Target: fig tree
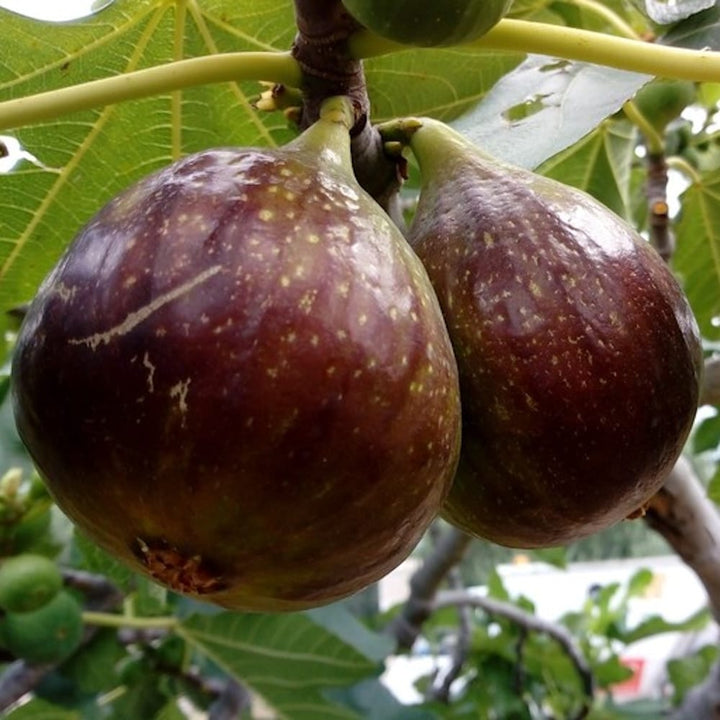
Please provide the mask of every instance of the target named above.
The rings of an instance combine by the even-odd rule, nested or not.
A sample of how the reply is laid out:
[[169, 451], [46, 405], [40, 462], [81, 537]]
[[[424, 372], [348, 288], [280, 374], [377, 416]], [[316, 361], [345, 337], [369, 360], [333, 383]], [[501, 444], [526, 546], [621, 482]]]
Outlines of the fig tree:
[[85, 533], [113, 554], [173, 590], [235, 609], [277, 611], [317, 606], [352, 593], [381, 577], [407, 556], [437, 512], [448, 491], [458, 458], [460, 413], [457, 368], [441, 312], [424, 267], [389, 218], [355, 181], [350, 164], [347, 106], [329, 104], [324, 118], [283, 148], [219, 148], [192, 154], [123, 191], [88, 222], [42, 285], [20, 330], [13, 362], [13, 394], [18, 429], [58, 505]]
[[62, 589], [62, 577], [56, 563], [47, 557], [30, 553], [26, 553], [4, 559], [0, 565], [0, 607], [7, 612], [17, 613], [33, 611], [46, 604]]
[[510, 6], [510, 0], [452, 0], [430, 3], [419, 0], [341, 0], [353, 17], [369, 29], [381, 36], [399, 43], [422, 47], [454, 45], [478, 39], [501, 20]]
[[657, 490], [681, 451], [696, 410], [701, 359], [698, 329], [686, 299], [672, 274], [655, 250], [616, 215], [585, 193], [487, 156], [458, 134], [436, 121], [426, 120], [410, 139], [424, 178], [418, 207], [409, 238], [428, 270], [447, 320], [459, 367], [463, 408], [463, 447], [459, 470], [443, 512], [446, 518], [468, 532], [510, 547], [533, 547], [565, 544], [600, 530], [638, 511]]

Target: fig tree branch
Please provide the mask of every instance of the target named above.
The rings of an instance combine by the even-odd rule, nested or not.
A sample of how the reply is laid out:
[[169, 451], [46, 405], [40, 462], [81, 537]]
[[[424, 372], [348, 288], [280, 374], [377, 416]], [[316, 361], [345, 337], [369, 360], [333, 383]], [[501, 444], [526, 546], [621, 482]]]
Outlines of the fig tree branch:
[[[441, 682], [438, 686], [432, 685], [429, 691], [429, 698], [446, 703], [450, 702], [450, 692], [452, 684], [460, 675], [463, 669], [470, 650], [472, 633], [472, 621], [471, 608], [462, 605], [458, 610], [458, 628], [451, 656], [451, 663], [450, 667], [443, 677]], [[448, 574], [449, 585], [455, 590], [463, 590], [464, 586], [459, 568], [455, 565]]]
[[6, 667], [0, 678], [0, 713], [4, 712], [12, 705], [29, 692], [33, 690], [40, 682], [53, 668], [53, 664], [31, 665], [22, 660], [16, 660]]
[[440, 535], [431, 553], [424, 561], [421, 567], [415, 572], [410, 581], [410, 595], [399, 614], [387, 625], [385, 632], [395, 638], [399, 648], [409, 649], [421, 632], [423, 624], [433, 612], [433, 601], [439, 589], [452, 569], [458, 565], [472, 541], [470, 536], [451, 526]]
[[381, 135], [370, 122], [370, 104], [362, 63], [350, 55], [348, 48], [348, 39], [358, 31], [359, 25], [347, 12], [338, 0], [294, 0], [298, 33], [293, 44], [292, 55], [301, 69], [303, 99], [300, 129], [306, 128], [318, 119], [320, 106], [325, 99], [332, 96], [345, 96], [350, 98], [354, 106], [356, 122], [351, 130], [353, 165], [358, 182], [392, 216], [400, 185], [397, 164], [385, 155]]
[[705, 360], [703, 381], [701, 391], [700, 404], [715, 405], [720, 405], [720, 357], [711, 357]]
[[[433, 611], [451, 607], [469, 607], [479, 609], [491, 615], [502, 617], [509, 620], [527, 632], [535, 632], [544, 634], [556, 641], [562, 648], [572, 662], [581, 681], [584, 693], [588, 701], [593, 697], [595, 681], [592, 671], [580, 648], [568, 630], [560, 624], [548, 621], [531, 614], [512, 604], [462, 591], [441, 592], [432, 606]], [[585, 717], [587, 706], [581, 715], [576, 715], [577, 718]]]
[[675, 250], [675, 236], [671, 226], [667, 196], [668, 176], [668, 168], [664, 151], [655, 152], [648, 149], [648, 153], [645, 161], [646, 165], [646, 176], [645, 187], [647, 202], [648, 220], [650, 240], [661, 256], [666, 262], [670, 261]]
[[[482, 50], [491, 50], [533, 53], [602, 65], [656, 76], [712, 82], [720, 82], [720, 52], [679, 48], [613, 36], [603, 33], [531, 21], [505, 19], [481, 38], [466, 46]], [[350, 39], [350, 49], [355, 57], [366, 58], [387, 54], [410, 48], [384, 39], [365, 30]]]
[[208, 711], [208, 720], [234, 720], [241, 717], [245, 711], [249, 710], [251, 706], [252, 700], [250, 693], [245, 687], [234, 680], [231, 679], [226, 682], [224, 687], [210, 707]]
[[661, 534], [673, 549], [696, 574], [702, 583], [708, 595], [710, 608], [716, 621], [720, 621], [720, 516], [712, 502], [708, 499], [705, 490], [688, 459], [681, 457], [667, 478], [663, 487], [651, 500], [645, 516], [647, 524]]

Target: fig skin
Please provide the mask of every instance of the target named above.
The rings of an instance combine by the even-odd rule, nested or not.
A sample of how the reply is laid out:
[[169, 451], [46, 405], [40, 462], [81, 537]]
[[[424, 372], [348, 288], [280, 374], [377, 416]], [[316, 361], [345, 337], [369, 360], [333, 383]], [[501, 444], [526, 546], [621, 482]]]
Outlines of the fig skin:
[[420, 47], [438, 47], [456, 45], [478, 39], [484, 35], [504, 17], [510, 6], [510, 0], [446, 0], [442, 2], [428, 3], [422, 0], [342, 0], [343, 4], [353, 17], [369, 29], [381, 36], [399, 43]]
[[701, 348], [697, 324], [677, 281], [655, 250], [619, 218], [586, 193], [490, 158], [440, 122], [425, 120], [410, 142], [424, 173], [420, 200], [408, 239], [427, 267], [446, 318], [458, 361], [463, 409], [463, 447], [457, 476], [443, 510], [443, 517], [469, 533], [511, 547], [546, 547], [566, 544], [596, 532], [638, 512], [657, 490], [680, 453], [696, 412], [701, 365]]
[[351, 175], [348, 128], [337, 122], [321, 121], [288, 146], [278, 149], [216, 148], [190, 156], [140, 181], [107, 204], [84, 228], [42, 286], [20, 331], [13, 364], [13, 390], [17, 427], [58, 505], [85, 533], [112, 554], [174, 590], [235, 610], [290, 611], [324, 604], [357, 591], [383, 576], [407, 556], [437, 513], [449, 489], [459, 453], [460, 412], [456, 363], [439, 306], [424, 268], [400, 233]]

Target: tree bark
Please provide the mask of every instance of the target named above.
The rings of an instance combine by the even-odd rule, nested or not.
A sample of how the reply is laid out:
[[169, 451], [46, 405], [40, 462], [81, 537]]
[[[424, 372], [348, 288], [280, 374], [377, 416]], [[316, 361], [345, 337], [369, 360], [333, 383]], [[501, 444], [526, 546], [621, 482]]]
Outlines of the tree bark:
[[[696, 574], [707, 592], [709, 606], [716, 621], [720, 621], [720, 516], [707, 495], [688, 458], [681, 457], [668, 477], [663, 487], [652, 500], [645, 517], [647, 523], [664, 537], [673, 549]], [[720, 663], [717, 663], [703, 683], [692, 689], [671, 716], [671, 720], [720, 720]]]
[[301, 67], [303, 75], [303, 105], [300, 118], [300, 127], [304, 128], [318, 120], [321, 103], [330, 96], [344, 95], [352, 100], [355, 111], [355, 126], [351, 129], [353, 165], [358, 182], [392, 217], [396, 218], [397, 195], [402, 181], [398, 159], [389, 157], [384, 151], [384, 145], [380, 134], [370, 121], [370, 105], [362, 62], [351, 58], [348, 49], [348, 38], [361, 27], [346, 11], [339, 0], [295, 0], [295, 9], [298, 32], [291, 51]]

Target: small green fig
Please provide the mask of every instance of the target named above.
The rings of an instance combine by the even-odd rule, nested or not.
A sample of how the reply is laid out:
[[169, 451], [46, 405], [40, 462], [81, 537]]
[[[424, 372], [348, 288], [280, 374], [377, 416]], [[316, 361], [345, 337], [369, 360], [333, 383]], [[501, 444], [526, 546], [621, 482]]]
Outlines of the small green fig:
[[0, 565], [0, 607], [7, 612], [14, 613], [28, 612], [36, 610], [49, 602], [62, 589], [62, 576], [55, 562], [44, 556], [27, 553], [4, 559]]
[[399, 43], [424, 47], [454, 45], [478, 39], [494, 26], [503, 18], [510, 6], [510, 0], [447, 0], [442, 3], [429, 3], [417, 0], [341, 0], [352, 16], [366, 27], [381, 36]]
[[87, 535], [115, 556], [175, 591], [234, 609], [270, 611], [293, 610], [324, 604], [357, 591], [384, 575], [408, 555], [437, 513], [449, 489], [459, 453], [460, 406], [457, 368], [444, 321], [426, 271], [398, 230], [352, 175], [347, 114], [328, 105], [324, 117], [291, 144], [278, 149], [242, 148], [212, 149], [192, 155], [142, 180], [108, 203], [84, 228], [42, 286], [21, 328], [14, 355], [12, 388], [18, 429], [58, 505]]
[[31, 663], [45, 663], [58, 662], [69, 656], [79, 645], [82, 638], [83, 623], [81, 606], [69, 592], [62, 590], [51, 600], [40, 608], [31, 612], [9, 613], [0, 620], [0, 638], [4, 647], [14, 655]]
[[410, 140], [423, 176], [420, 202], [408, 238], [431, 276], [447, 321], [459, 365], [463, 410], [463, 447], [459, 471], [443, 510], [444, 517], [468, 532], [510, 547], [539, 547], [565, 544], [600, 530], [637, 512], [659, 488], [681, 451], [696, 412], [702, 353], [697, 325], [681, 288], [655, 250], [624, 222], [588, 194], [492, 158], [440, 122], [425, 119]]
[[697, 97], [697, 91], [695, 83], [686, 80], [661, 78], [654, 80], [640, 88], [633, 99], [638, 109], [657, 131], [662, 132], [668, 124], [680, 116], [683, 110], [694, 102]]

